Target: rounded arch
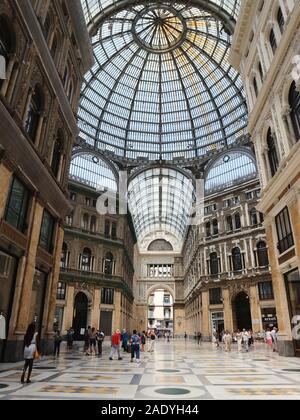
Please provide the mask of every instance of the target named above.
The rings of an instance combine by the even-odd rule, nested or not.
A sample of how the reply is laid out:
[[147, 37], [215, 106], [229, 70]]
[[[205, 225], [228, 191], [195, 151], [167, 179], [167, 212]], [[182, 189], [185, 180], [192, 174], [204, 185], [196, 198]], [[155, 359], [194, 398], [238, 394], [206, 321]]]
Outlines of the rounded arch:
[[148, 251], [172, 251], [174, 250], [172, 244], [166, 240], [164, 239], [157, 239], [153, 241], [152, 241], [148, 247]]
[[173, 299], [173, 303], [175, 303], [175, 299], [176, 297], [175, 292], [169, 285], [165, 284], [159, 284], [159, 283], [157, 284], [152, 286], [147, 289], [146, 296], [146, 302], [150, 301], [149, 300], [150, 295], [157, 290], [165, 290], [168, 292], [169, 292]]
[[245, 147], [238, 147], [222, 153], [208, 163], [205, 169], [205, 192], [208, 194], [213, 193], [249, 180], [257, 178], [258, 174], [257, 166], [255, 156], [249, 148]]
[[70, 177], [74, 180], [96, 188], [102, 187], [99, 182], [99, 178], [104, 186], [113, 191], [117, 191], [119, 182], [119, 174], [113, 163], [106, 157], [98, 151], [86, 151], [80, 148], [81, 149], [74, 149], [72, 156], [70, 167]]

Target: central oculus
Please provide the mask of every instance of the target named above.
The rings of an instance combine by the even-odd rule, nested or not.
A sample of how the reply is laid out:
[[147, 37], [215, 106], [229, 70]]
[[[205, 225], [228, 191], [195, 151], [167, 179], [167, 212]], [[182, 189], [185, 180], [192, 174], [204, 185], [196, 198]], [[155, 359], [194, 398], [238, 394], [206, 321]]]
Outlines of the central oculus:
[[137, 15], [134, 21], [133, 32], [139, 44], [149, 51], [160, 53], [161, 52], [171, 51], [179, 45], [180, 45], [183, 40], [187, 29], [186, 24], [182, 16], [173, 8], [166, 6], [155, 6], [146, 8], [139, 13]]

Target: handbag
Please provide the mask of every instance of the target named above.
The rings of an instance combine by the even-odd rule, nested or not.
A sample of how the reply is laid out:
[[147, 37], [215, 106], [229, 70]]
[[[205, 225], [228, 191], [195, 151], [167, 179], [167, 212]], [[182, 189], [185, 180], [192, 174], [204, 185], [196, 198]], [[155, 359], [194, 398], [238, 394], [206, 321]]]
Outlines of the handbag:
[[34, 360], [39, 360], [41, 358], [41, 354], [36, 350], [34, 354]]

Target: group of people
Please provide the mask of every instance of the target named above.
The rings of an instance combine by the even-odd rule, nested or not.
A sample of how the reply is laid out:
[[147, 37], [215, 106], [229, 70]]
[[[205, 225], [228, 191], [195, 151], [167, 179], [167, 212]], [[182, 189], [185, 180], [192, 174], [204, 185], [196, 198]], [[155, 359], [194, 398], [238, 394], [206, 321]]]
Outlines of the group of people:
[[138, 333], [137, 330], [133, 330], [132, 334], [128, 334], [128, 332], [124, 329], [121, 334], [120, 330], [116, 330], [116, 331], [112, 336], [111, 345], [112, 343], [111, 351], [109, 357], [110, 360], [113, 360], [113, 356], [117, 353], [118, 357], [118, 360], [122, 360], [120, 352], [120, 348], [122, 348], [124, 352], [131, 353], [131, 363], [135, 359], [138, 363], [140, 360], [140, 353], [145, 351], [145, 346], [148, 339], [149, 343], [147, 351], [152, 353], [154, 350], [154, 346], [156, 335], [154, 331], [150, 331], [146, 332]]
[[105, 336], [104, 332], [100, 330], [96, 330], [96, 328], [89, 326], [88, 327], [84, 333], [84, 352], [87, 356], [91, 356], [94, 355], [100, 357], [102, 357], [102, 351], [103, 343]]
[[[239, 330], [234, 333], [230, 333], [229, 331], [224, 331], [220, 334], [214, 329], [212, 337], [212, 342], [214, 346], [218, 347], [220, 346], [220, 342], [223, 343], [224, 349], [227, 352], [231, 352], [232, 348], [232, 343], [236, 342], [238, 346], [238, 352], [248, 352], [254, 344], [254, 334], [252, 330], [243, 329], [242, 331]], [[275, 326], [272, 330], [268, 328], [264, 336], [264, 340], [268, 347], [274, 351], [272, 352], [278, 352], [278, 345], [277, 347], [278, 340], [278, 331]]]

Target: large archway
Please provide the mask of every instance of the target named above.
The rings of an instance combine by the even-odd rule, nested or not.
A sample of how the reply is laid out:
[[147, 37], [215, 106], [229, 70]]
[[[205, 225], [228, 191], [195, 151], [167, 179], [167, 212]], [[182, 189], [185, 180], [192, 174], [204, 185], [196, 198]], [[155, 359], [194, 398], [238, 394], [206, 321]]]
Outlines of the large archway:
[[73, 323], [73, 328], [75, 332], [75, 340], [79, 340], [83, 338], [81, 332], [82, 329], [86, 329], [87, 327], [88, 315], [88, 299], [84, 292], [80, 292], [76, 295], [74, 304]]
[[252, 320], [251, 315], [250, 300], [248, 294], [245, 292], [240, 292], [236, 297], [233, 303], [233, 309], [234, 313], [233, 314], [234, 316], [236, 329], [243, 330], [243, 329], [250, 330], [252, 329]]
[[148, 330], [155, 330], [159, 336], [163, 336], [167, 332], [174, 334], [174, 299], [172, 294], [167, 288], [159, 287], [149, 293], [147, 301], [147, 326]]

